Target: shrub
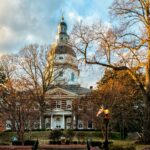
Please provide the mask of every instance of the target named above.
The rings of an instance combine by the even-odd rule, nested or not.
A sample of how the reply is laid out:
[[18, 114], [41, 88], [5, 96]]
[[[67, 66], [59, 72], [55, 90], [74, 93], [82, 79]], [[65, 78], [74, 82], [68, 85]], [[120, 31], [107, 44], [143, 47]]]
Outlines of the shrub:
[[98, 146], [100, 149], [102, 146], [102, 142], [98, 141], [92, 141], [91, 144], [91, 146], [96, 147], [94, 146]]
[[61, 130], [52, 130], [50, 133], [49, 137], [50, 139], [58, 141], [63, 134]]
[[11, 145], [9, 143], [5, 142], [1, 143], [0, 144], [1, 145]]
[[110, 150], [124, 150], [124, 148], [122, 146], [114, 145], [110, 147]]
[[66, 137], [62, 136], [61, 139], [61, 144], [65, 144], [66, 140]]
[[131, 147], [127, 147], [123, 150], [135, 150], [137, 149], [133, 146], [129, 146]]
[[64, 134], [68, 141], [71, 142], [72, 142], [72, 140], [75, 134], [73, 130], [69, 129], [64, 131], [66, 132]]
[[24, 140], [24, 145], [33, 145], [37, 142], [36, 141], [30, 140], [26, 140], [25, 142]]
[[81, 142], [81, 139], [85, 138], [85, 132], [79, 131], [77, 133], [76, 131], [76, 136], [79, 142], [80, 140]]
[[66, 140], [66, 143], [67, 145], [70, 144], [70, 141]]
[[120, 133], [118, 132], [110, 132], [112, 133], [108, 133], [110, 134], [108, 135], [111, 139], [118, 140], [120, 139]]
[[22, 145], [22, 142], [20, 141], [12, 141], [12, 145]]
[[73, 144], [77, 144], [77, 141], [73, 141]]
[[124, 147], [117, 145], [112, 145], [110, 148], [110, 150], [136, 150], [136, 148], [134, 146]]
[[12, 145], [23, 145], [21, 144], [26, 145], [30, 145], [34, 146], [36, 143], [36, 141], [32, 140], [27, 140], [22, 143], [21, 141], [12, 141]]
[[74, 131], [101, 131], [101, 129], [74, 129]]
[[49, 141], [49, 144], [56, 144], [56, 141]]
[[61, 141], [57, 140], [59, 141], [56, 141], [56, 144], [61, 144]]
[[5, 130], [4, 132], [13, 132], [10, 128], [9, 130]]
[[32, 129], [32, 131], [47, 131], [47, 129], [46, 128], [38, 129], [40, 128], [36, 129]]

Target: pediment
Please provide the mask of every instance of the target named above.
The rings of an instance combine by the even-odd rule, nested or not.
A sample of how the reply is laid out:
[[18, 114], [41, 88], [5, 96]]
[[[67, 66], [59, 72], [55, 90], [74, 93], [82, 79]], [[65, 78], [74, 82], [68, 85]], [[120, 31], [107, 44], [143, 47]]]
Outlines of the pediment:
[[58, 87], [51, 90], [48, 90], [46, 93], [47, 96], [79, 96], [75, 93], [71, 92], [67, 90], [65, 90], [61, 88]]

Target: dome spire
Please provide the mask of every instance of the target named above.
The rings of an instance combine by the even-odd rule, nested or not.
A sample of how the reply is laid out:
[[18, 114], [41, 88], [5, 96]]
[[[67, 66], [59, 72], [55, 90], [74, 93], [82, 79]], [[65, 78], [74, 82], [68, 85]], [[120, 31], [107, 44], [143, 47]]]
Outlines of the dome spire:
[[62, 15], [61, 19], [62, 23], [64, 20], [64, 16], [62, 11]]
[[61, 43], [64, 44], [68, 42], [69, 37], [67, 33], [67, 25], [64, 20], [64, 16], [62, 12], [61, 20], [58, 26], [58, 31], [56, 37], [56, 39], [57, 43]]

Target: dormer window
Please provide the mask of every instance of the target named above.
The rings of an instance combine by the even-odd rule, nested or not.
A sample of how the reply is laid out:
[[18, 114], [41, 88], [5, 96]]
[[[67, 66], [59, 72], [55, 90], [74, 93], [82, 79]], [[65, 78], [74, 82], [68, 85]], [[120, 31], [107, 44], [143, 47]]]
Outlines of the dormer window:
[[78, 127], [79, 129], [83, 129], [83, 123], [80, 119], [78, 122]]
[[67, 109], [71, 109], [72, 107], [72, 101], [71, 100], [67, 100], [67, 104], [66, 107]]
[[83, 110], [83, 107], [80, 105], [78, 105], [78, 110]]
[[58, 100], [57, 103], [56, 108], [61, 108], [61, 101]]
[[64, 32], [65, 31], [63, 26], [62, 28], [62, 32]]
[[71, 81], [74, 81], [75, 77], [74, 73], [71, 73]]
[[60, 55], [59, 60], [62, 60], [64, 58], [61, 56]]
[[67, 109], [71, 109], [71, 105], [67, 105]]
[[91, 129], [93, 128], [93, 124], [92, 121], [88, 121], [88, 128]]
[[60, 71], [59, 74], [60, 77], [63, 77], [63, 71]]
[[60, 108], [60, 105], [57, 105], [57, 108]]

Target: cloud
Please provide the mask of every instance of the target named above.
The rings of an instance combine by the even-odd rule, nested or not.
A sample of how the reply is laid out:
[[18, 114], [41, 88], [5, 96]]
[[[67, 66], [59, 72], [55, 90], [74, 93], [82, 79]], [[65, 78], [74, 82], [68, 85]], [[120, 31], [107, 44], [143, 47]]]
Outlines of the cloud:
[[97, 81], [99, 81], [103, 75], [104, 73], [104, 68], [103, 68], [100, 66], [85, 65], [85, 66], [80, 67], [81, 70], [80, 75], [79, 82], [81, 85], [82, 86], [89, 88], [91, 86], [93, 86], [95, 89], [97, 86]]
[[[55, 35], [57, 31], [57, 26], [60, 20], [62, 11], [64, 12], [65, 20], [68, 25], [68, 32], [70, 32], [72, 28], [74, 23], [82, 20], [86, 20], [86, 22], [91, 23], [96, 21], [101, 18], [108, 21], [107, 16], [107, 9], [112, 0], [69, 0], [14, 0], [0, 0], [0, 55], [7, 53], [14, 53], [18, 52], [21, 48], [30, 43], [51, 44], [55, 39]], [[83, 83], [88, 86], [86, 81], [87, 80], [86, 76], [91, 79], [91, 82], [96, 80], [90, 77], [90, 72], [87, 76], [83, 70], [81, 77], [83, 79]], [[95, 76], [99, 77], [99, 72]]]
[[1, 38], [0, 45], [0, 53], [16, 52], [24, 46], [31, 42], [31, 34], [32, 36], [32, 42], [36, 43], [40, 43], [42, 44], [49, 43], [50, 45], [51, 39], [51, 38], [55, 36], [56, 30], [56, 26], [57, 22], [56, 18], [60, 19], [61, 18], [57, 17], [60, 12], [61, 11], [57, 11], [65, 4], [62, 0], [61, 2], [58, 0], [44, 0], [44, 2], [39, 0], [12, 0], [14, 1], [6, 0], [0, 0], [1, 5], [0, 6], [0, 40]]
[[[24, 46], [31, 42], [29, 39], [28, 35], [33, 35], [32, 42], [37, 43], [45, 44], [46, 43], [50, 43], [55, 40], [55, 35], [57, 28], [56, 27], [60, 20], [62, 11], [64, 12], [65, 18], [69, 26], [70, 31], [72, 27], [76, 21], [80, 21], [86, 19], [90, 22], [94, 22], [98, 17], [105, 16], [107, 9], [104, 8], [108, 6], [112, 0], [104, 0], [109, 2], [105, 4], [103, 0], [99, 1], [100, 0], [70, 0], [72, 1], [64, 0], [42, 0], [44, 1], [38, 0], [11, 0], [13, 1], [7, 0], [0, 0], [0, 35], [2, 40], [0, 42], [0, 54], [2, 51], [9, 52], [15, 52]], [[104, 7], [104, 4], [108, 5]]]
[[0, 39], [0, 44], [1, 44], [5, 43], [3, 44], [11, 42], [12, 37], [13, 39], [13, 34], [14, 34], [12, 30], [8, 27], [6, 26], [2, 26], [0, 29], [0, 37], [1, 41]]

